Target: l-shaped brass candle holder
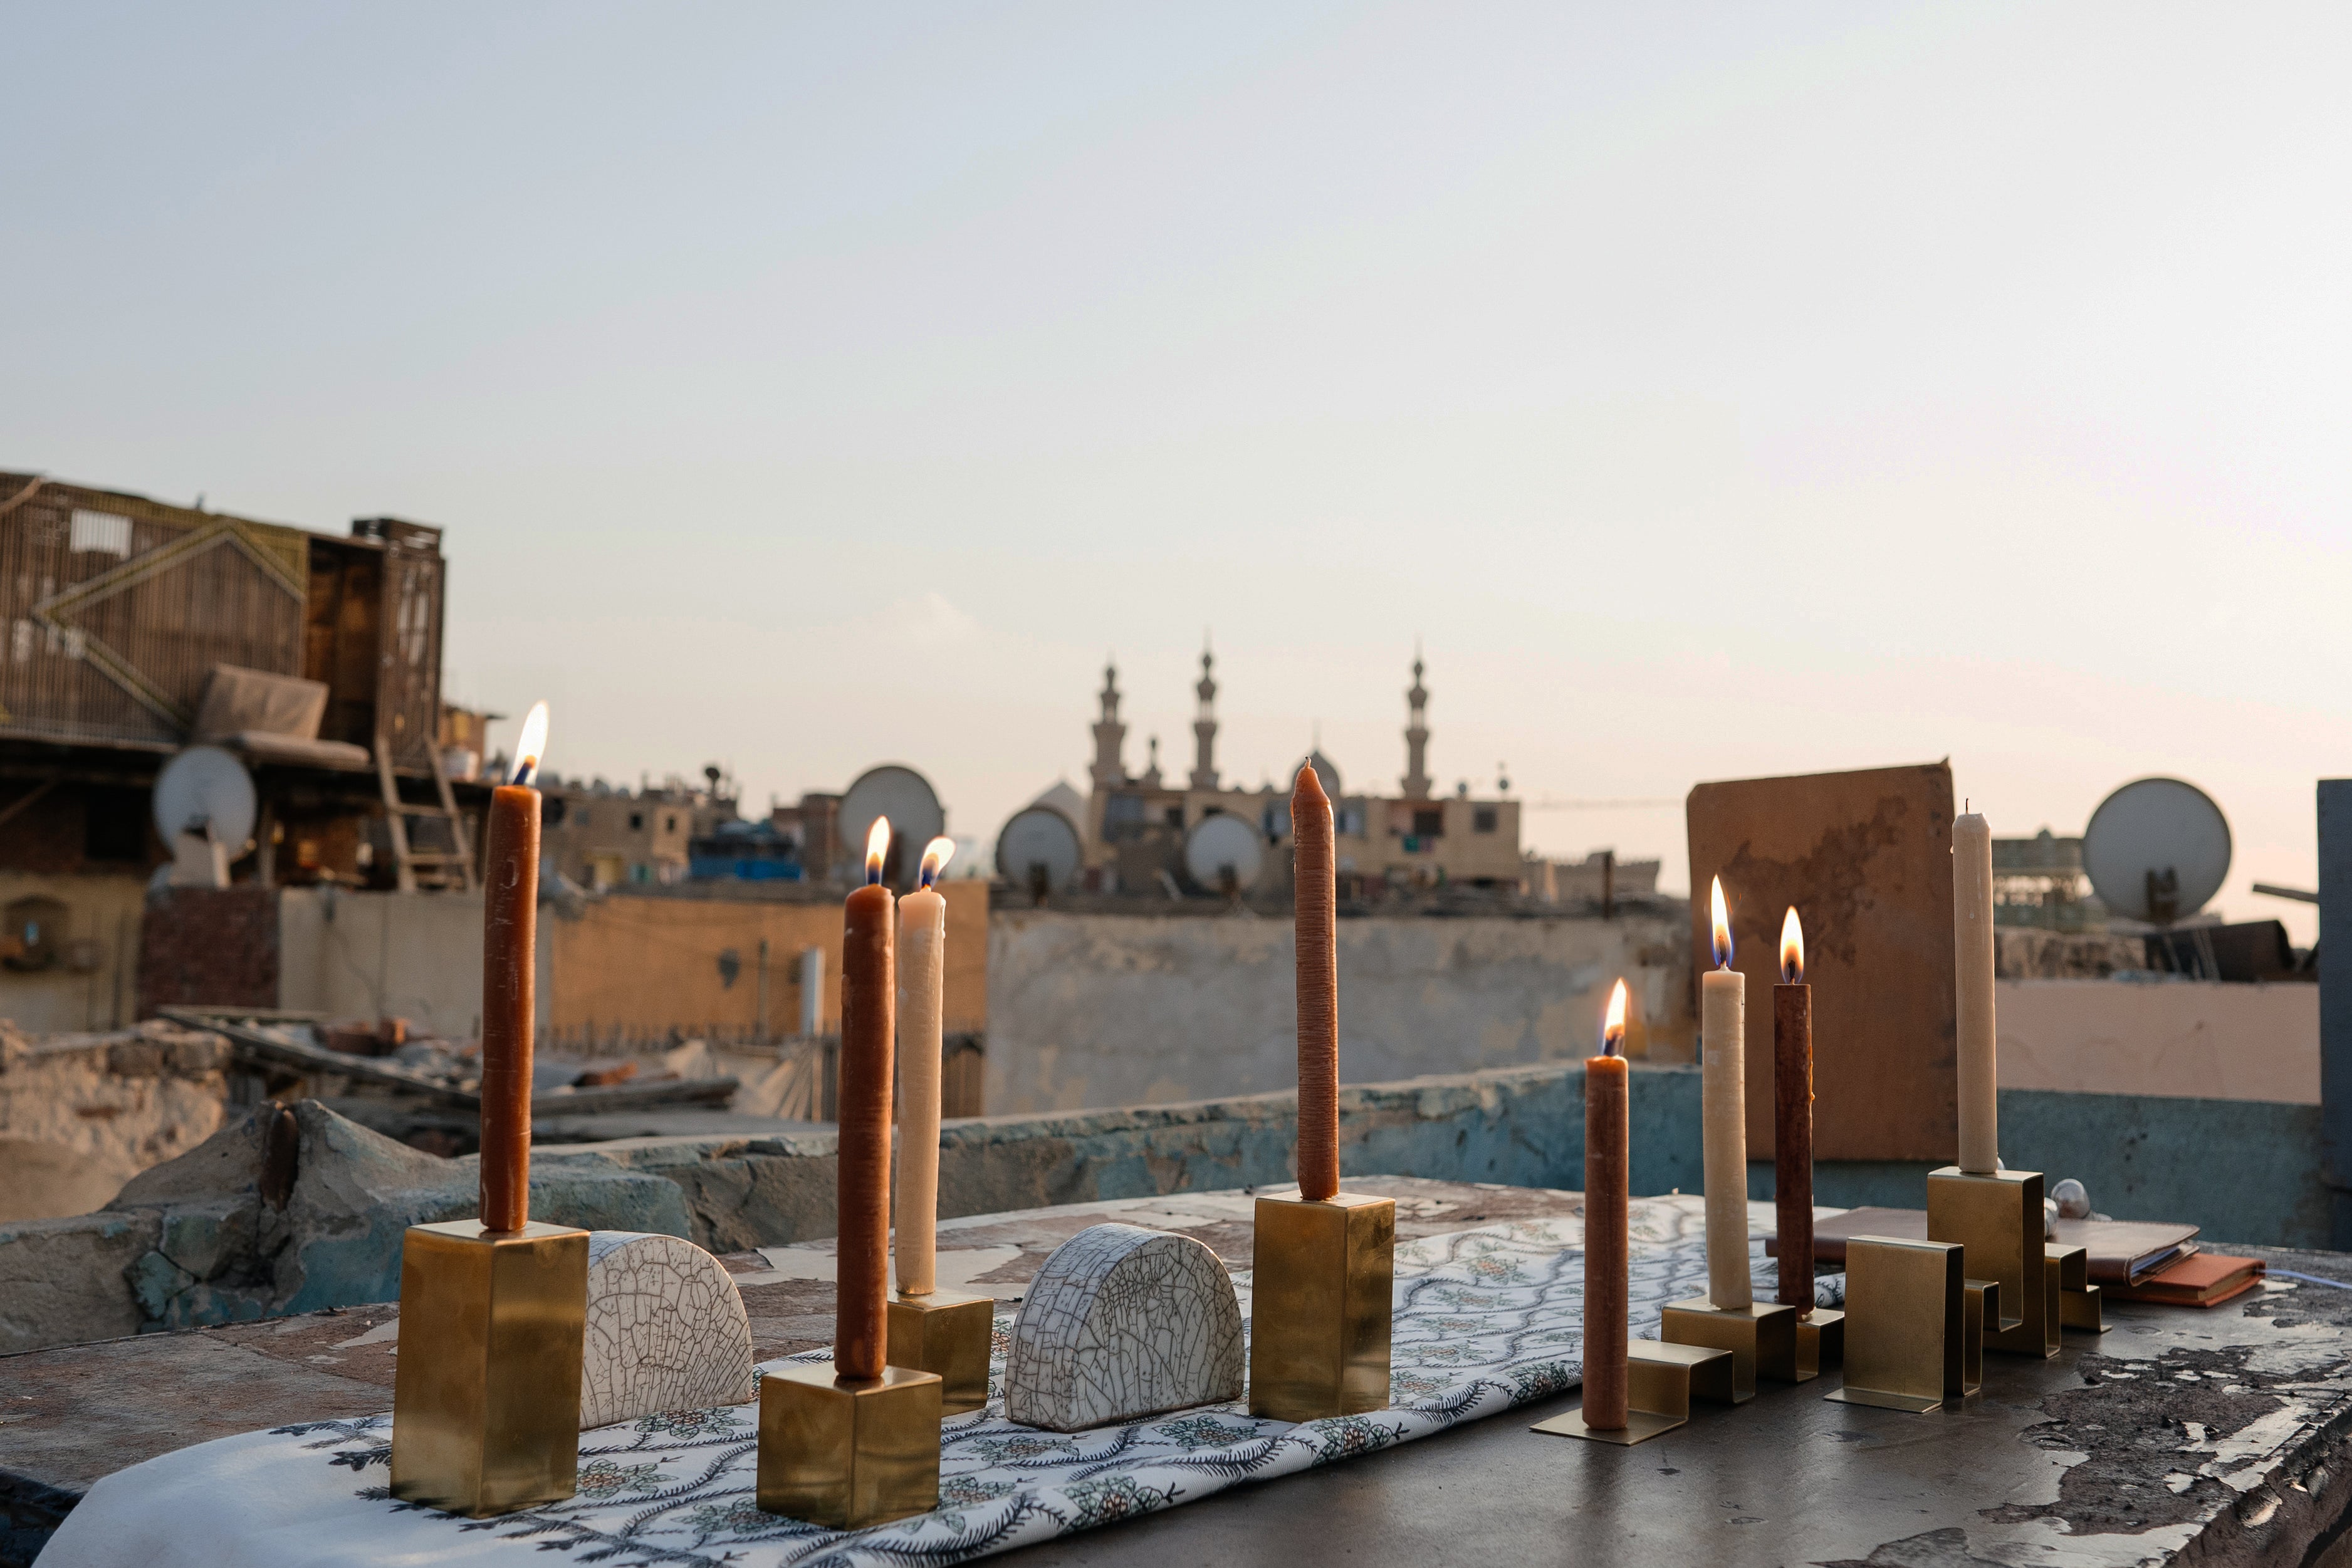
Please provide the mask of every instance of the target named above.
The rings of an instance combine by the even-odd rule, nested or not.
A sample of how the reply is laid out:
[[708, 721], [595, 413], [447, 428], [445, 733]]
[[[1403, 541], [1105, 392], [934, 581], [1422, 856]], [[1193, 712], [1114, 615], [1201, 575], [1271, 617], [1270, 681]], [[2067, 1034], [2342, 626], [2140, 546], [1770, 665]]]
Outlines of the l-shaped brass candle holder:
[[2104, 1319], [2102, 1291], [2088, 1279], [2087, 1252], [2084, 1247], [2045, 1244], [2045, 1268], [2054, 1282], [2059, 1303], [2058, 1317], [2062, 1328], [2103, 1334], [2108, 1328]]
[[1633, 1341], [1627, 1347], [1627, 1423], [1622, 1428], [1597, 1429], [1585, 1425], [1581, 1407], [1532, 1426], [1533, 1431], [1622, 1446], [1640, 1443], [1685, 1424], [1694, 1397], [1733, 1404], [1734, 1353], [1727, 1349], [1654, 1341]]
[[1958, 1244], [1855, 1235], [1847, 1246], [1843, 1386], [1824, 1395], [1827, 1399], [1915, 1413], [1931, 1412], [1971, 1391], [1971, 1346], [1981, 1347], [1982, 1334], [1969, 1331], [1972, 1312], [1980, 1326], [1984, 1310], [1999, 1311], [1997, 1283], [1968, 1280], [1962, 1273], [1966, 1250]]
[[2061, 1305], [2055, 1276], [2047, 1268], [2042, 1173], [2005, 1170], [1989, 1173], [1967, 1173], [1953, 1165], [1932, 1172], [1927, 1178], [1927, 1223], [1930, 1240], [1966, 1247], [1966, 1276], [1999, 1283], [1999, 1318], [1986, 1320], [1984, 1339], [1987, 1349], [2045, 1359], [2058, 1352]]
[[1729, 1351], [1734, 1356], [1732, 1403], [1743, 1403], [1754, 1397], [1759, 1374], [1782, 1381], [1799, 1381], [1798, 1318], [1794, 1306], [1759, 1301], [1743, 1308], [1723, 1309], [1703, 1297], [1674, 1301], [1662, 1309], [1662, 1341]]

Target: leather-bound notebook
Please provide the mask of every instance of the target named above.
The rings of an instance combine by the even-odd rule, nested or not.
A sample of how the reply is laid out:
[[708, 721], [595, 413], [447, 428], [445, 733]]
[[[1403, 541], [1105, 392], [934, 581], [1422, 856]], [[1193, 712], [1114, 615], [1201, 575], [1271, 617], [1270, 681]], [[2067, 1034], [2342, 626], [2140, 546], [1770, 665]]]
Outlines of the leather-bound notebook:
[[[2133, 1285], [2197, 1252], [2197, 1226], [2161, 1223], [2102, 1220], [2059, 1220], [2054, 1243], [2086, 1249], [2090, 1281], [2104, 1288]], [[1927, 1239], [1925, 1210], [1863, 1207], [1814, 1222], [1815, 1265], [1844, 1266], [1846, 1238], [1854, 1235], [1877, 1235], [1906, 1239]], [[1778, 1257], [1776, 1238], [1768, 1241], [1768, 1255]]]
[[2200, 1253], [2179, 1260], [2134, 1286], [2115, 1288], [2105, 1292], [2110, 1300], [2206, 1308], [2221, 1304], [2248, 1290], [2263, 1279], [2267, 1268], [2261, 1259], [2226, 1255]]

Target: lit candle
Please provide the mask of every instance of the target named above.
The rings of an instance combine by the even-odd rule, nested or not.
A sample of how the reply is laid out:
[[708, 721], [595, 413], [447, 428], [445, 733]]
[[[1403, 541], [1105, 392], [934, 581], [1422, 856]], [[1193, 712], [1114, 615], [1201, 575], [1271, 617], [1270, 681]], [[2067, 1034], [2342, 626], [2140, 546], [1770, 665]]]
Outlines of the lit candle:
[[1744, 975], [1730, 967], [1733, 952], [1730, 924], [1718, 877], [1711, 885], [1712, 943], [1717, 968], [1702, 976], [1704, 1171], [1709, 1299], [1717, 1309], [1744, 1310], [1752, 1304], [1748, 1229], [1744, 1074]]
[[1339, 1190], [1336, 950], [1336, 889], [1332, 816], [1328, 800], [1312, 765], [1300, 765], [1291, 802], [1296, 871], [1295, 933], [1297, 1003], [1297, 1162], [1301, 1197], [1308, 1201], [1330, 1200]]
[[887, 818], [876, 819], [866, 855], [866, 884], [853, 890], [845, 902], [837, 1117], [837, 1302], [835, 1359], [836, 1377], [866, 1381], [881, 1376], [887, 1352], [886, 1306], [888, 1263], [888, 1194], [895, 1014], [893, 896], [880, 879], [891, 832]]
[[1587, 1426], [1605, 1432], [1627, 1426], [1629, 1305], [1629, 1067], [1622, 1054], [1628, 989], [1621, 977], [1611, 994], [1599, 1054], [1585, 1060], [1586, 1122], [1584, 1219], [1584, 1323], [1582, 1419]]
[[1812, 1205], [1813, 1089], [1810, 985], [1804, 982], [1801, 928], [1796, 910], [1790, 906], [1784, 920], [1780, 957], [1781, 983], [1774, 986], [1775, 1191], [1779, 1255], [1777, 1300], [1806, 1316], [1814, 1307], [1812, 1256], [1813, 1226]]
[[1964, 1172], [1990, 1174], [1999, 1169], [1995, 1010], [1995, 970], [1990, 829], [1982, 814], [1960, 815], [1953, 824], [1953, 878], [1956, 964], [1955, 1021], [1958, 1066], [1958, 1166]]
[[935, 1253], [943, 1042], [943, 969], [947, 901], [933, 885], [954, 851], [954, 841], [943, 837], [931, 840], [922, 858], [919, 889], [898, 901], [899, 1145], [895, 1247], [898, 1290], [905, 1296], [929, 1296], [936, 1289]]
[[543, 753], [548, 721], [547, 705], [541, 701], [529, 711], [517, 747], [517, 761], [509, 782], [494, 790], [485, 830], [484, 1002], [481, 1028], [479, 1218], [487, 1231], [518, 1231], [528, 1224], [534, 1013], [535, 925], [541, 831], [541, 795], [531, 785]]

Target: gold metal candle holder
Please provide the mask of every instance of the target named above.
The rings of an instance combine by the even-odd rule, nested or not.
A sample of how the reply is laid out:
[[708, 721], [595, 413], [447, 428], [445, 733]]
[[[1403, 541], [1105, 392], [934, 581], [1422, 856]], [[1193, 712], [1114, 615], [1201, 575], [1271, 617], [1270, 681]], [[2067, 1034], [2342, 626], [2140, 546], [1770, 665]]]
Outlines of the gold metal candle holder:
[[1731, 1351], [1691, 1344], [1634, 1340], [1627, 1346], [1627, 1426], [1618, 1429], [1595, 1429], [1585, 1425], [1581, 1407], [1532, 1426], [1532, 1431], [1629, 1447], [1687, 1423], [1692, 1398], [1733, 1403], [1734, 1355]]
[[1828, 1367], [1843, 1363], [1844, 1312], [1839, 1310], [1817, 1307], [1798, 1319], [1795, 1331], [1795, 1375], [1787, 1381], [1811, 1381]]
[[936, 1373], [942, 1379], [942, 1415], [956, 1415], [980, 1409], [987, 1405], [995, 1300], [992, 1298], [940, 1289], [920, 1296], [896, 1294], [887, 1303], [887, 1360], [891, 1366]]
[[761, 1510], [836, 1529], [856, 1529], [931, 1510], [938, 1505], [942, 1381], [937, 1373], [887, 1366], [878, 1379], [840, 1379], [832, 1362], [787, 1365], [769, 1372], [760, 1382], [756, 1503]]
[[404, 1238], [401, 1291], [402, 1353], [396, 1361], [390, 1489], [394, 1496], [479, 1519], [572, 1497], [575, 1491], [588, 1262], [588, 1232], [533, 1221], [519, 1231], [488, 1232], [477, 1219], [412, 1226]]
[[2086, 1248], [2045, 1243], [2045, 1270], [2056, 1282], [2060, 1327], [2103, 1334], [2107, 1330], [2103, 1312], [2103, 1297], [2100, 1288], [2089, 1281]]
[[1727, 1351], [1734, 1355], [1732, 1403], [1743, 1403], [1754, 1397], [1759, 1373], [1783, 1381], [1798, 1381], [1797, 1316], [1794, 1306], [1758, 1301], [1740, 1309], [1717, 1308], [1706, 1298], [1694, 1298], [1670, 1303], [1663, 1309], [1661, 1337], [1666, 1342], [1703, 1346]]
[[1255, 1200], [1248, 1408], [1255, 1416], [1301, 1422], [1384, 1408], [1389, 1399], [1395, 1211], [1393, 1199], [1341, 1193], [1326, 1201], [1263, 1196]]
[[1986, 1322], [1985, 1340], [1988, 1349], [2038, 1357], [2054, 1356], [2059, 1347], [2059, 1308], [2045, 1265], [2045, 1226], [2042, 1173], [2004, 1170], [1986, 1175], [1946, 1166], [1930, 1173], [1927, 1184], [1928, 1236], [1932, 1241], [1962, 1244], [1968, 1250], [1966, 1275], [1999, 1283], [1999, 1321]]
[[[1914, 1413], [1927, 1413], [1967, 1394], [1966, 1353], [1972, 1337], [1966, 1331], [1969, 1293], [1963, 1274], [1964, 1247], [1957, 1244], [1856, 1235], [1847, 1241], [1843, 1386], [1824, 1395], [1828, 1399]], [[1992, 1303], [1981, 1290], [1974, 1296], [1979, 1310]]]

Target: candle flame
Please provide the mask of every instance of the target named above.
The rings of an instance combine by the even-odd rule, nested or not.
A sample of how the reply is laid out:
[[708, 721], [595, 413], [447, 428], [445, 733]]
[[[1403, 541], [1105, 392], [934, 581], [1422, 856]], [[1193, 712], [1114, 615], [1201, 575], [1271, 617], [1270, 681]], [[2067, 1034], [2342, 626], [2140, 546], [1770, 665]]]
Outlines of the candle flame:
[[1730, 924], [1720, 879], [1712, 879], [1710, 898], [1711, 907], [1713, 956], [1717, 968], [1730, 968], [1734, 951]]
[[877, 885], [882, 879], [883, 868], [891, 835], [891, 828], [887, 816], [877, 816], [869, 832], [866, 855], [866, 882]]
[[932, 887], [955, 851], [955, 842], [947, 837], [939, 837], [932, 839], [927, 847], [921, 861], [919, 880], [920, 886], [927, 889]]
[[531, 784], [540, 766], [543, 753], [549, 718], [548, 704], [543, 700], [535, 704], [529, 711], [517, 743], [516, 760], [510, 784], [527, 786]]
[[1802, 984], [1804, 975], [1803, 939], [1798, 913], [1791, 905], [1786, 913], [1781, 938], [1781, 976], [1784, 984]]
[[1610, 997], [1602, 1034], [1601, 1047], [1603, 1056], [1622, 1056], [1628, 1003], [1628, 994], [1625, 981], [1621, 977], [1616, 982]]

